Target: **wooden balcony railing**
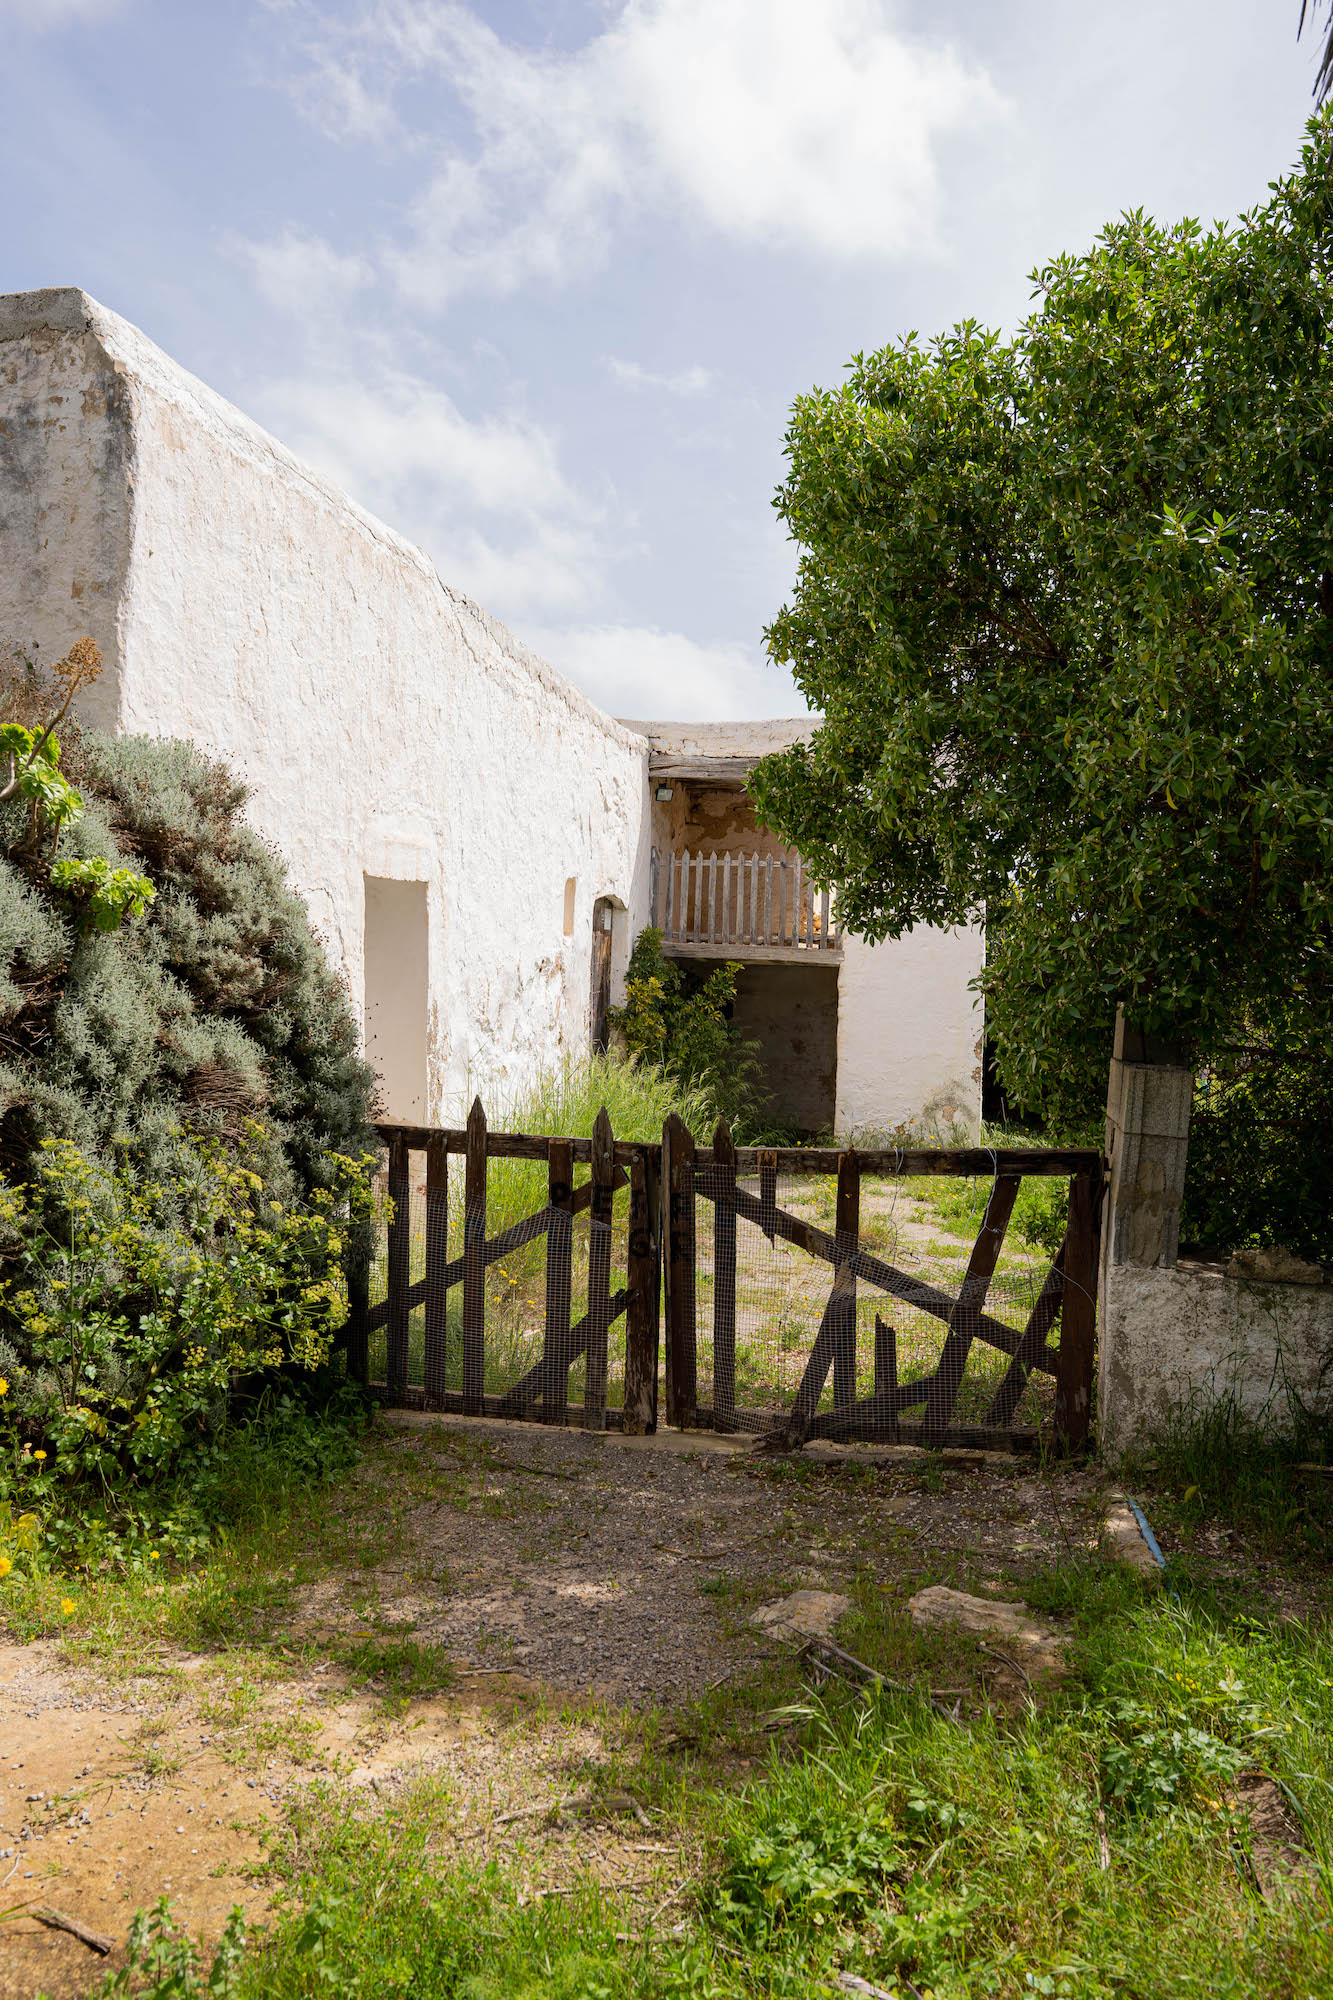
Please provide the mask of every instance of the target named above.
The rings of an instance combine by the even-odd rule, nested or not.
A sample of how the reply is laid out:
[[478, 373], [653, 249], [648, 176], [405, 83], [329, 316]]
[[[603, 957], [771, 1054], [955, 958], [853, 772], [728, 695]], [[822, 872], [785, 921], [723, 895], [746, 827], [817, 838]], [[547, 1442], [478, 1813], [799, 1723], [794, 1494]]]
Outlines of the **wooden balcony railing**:
[[800, 856], [784, 859], [769, 855], [653, 850], [651, 858], [651, 923], [662, 931], [663, 943], [701, 950], [714, 947], [756, 952], [840, 952], [842, 940], [828, 890], [819, 888], [805, 871]]

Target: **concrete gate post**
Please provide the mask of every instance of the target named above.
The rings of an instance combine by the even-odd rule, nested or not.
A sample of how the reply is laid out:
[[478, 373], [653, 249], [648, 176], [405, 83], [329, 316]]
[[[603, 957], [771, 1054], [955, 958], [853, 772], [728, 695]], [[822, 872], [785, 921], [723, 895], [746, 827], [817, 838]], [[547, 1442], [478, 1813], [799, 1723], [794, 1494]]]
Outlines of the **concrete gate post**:
[[1118, 1011], [1108, 1088], [1105, 1144], [1109, 1160], [1108, 1205], [1103, 1232], [1098, 1390], [1098, 1429], [1103, 1449], [1115, 1436], [1118, 1415], [1132, 1407], [1134, 1400], [1129, 1373], [1129, 1318], [1148, 1304], [1141, 1273], [1175, 1267], [1179, 1237], [1179, 1213], [1184, 1187], [1194, 1075], [1177, 1048], [1148, 1037], [1125, 1021], [1122, 1010]]

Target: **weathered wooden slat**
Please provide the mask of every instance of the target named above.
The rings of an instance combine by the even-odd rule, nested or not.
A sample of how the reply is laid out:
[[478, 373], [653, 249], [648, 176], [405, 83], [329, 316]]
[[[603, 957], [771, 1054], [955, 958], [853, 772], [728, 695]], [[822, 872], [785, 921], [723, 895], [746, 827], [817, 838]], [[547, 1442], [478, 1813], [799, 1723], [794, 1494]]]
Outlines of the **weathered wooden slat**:
[[447, 1151], [438, 1137], [427, 1147], [427, 1161], [424, 1302], [424, 1385], [428, 1405], [438, 1405], [446, 1391], [447, 1322], [448, 1285], [446, 1280], [448, 1220]]
[[713, 1156], [714, 1193], [713, 1322], [713, 1398], [716, 1428], [722, 1432], [734, 1429], [736, 1345], [736, 1223], [734, 1145], [726, 1120], [719, 1119], [714, 1135]]
[[390, 1145], [387, 1189], [393, 1212], [387, 1230], [387, 1326], [386, 1377], [392, 1389], [401, 1391], [407, 1381], [409, 1323], [408, 1290], [411, 1216], [410, 1207], [409, 1148], [400, 1134]]
[[588, 1331], [584, 1403], [584, 1428], [604, 1430], [605, 1422], [614, 1182], [614, 1139], [609, 1115], [603, 1105], [594, 1123], [588, 1279]]
[[844, 1322], [849, 1298], [854, 1311], [854, 1283], [852, 1262], [848, 1260], [835, 1268], [834, 1282], [786, 1428], [787, 1438], [794, 1443], [803, 1442], [810, 1436], [818, 1404], [838, 1347], [840, 1329]]
[[[382, 1123], [375, 1128], [387, 1146], [395, 1134], [401, 1134], [411, 1151], [425, 1151], [433, 1139], [441, 1139], [448, 1154], [463, 1156], [467, 1149], [467, 1128], [421, 1127]], [[546, 1161], [552, 1140], [549, 1135], [488, 1132], [486, 1144], [487, 1158], [510, 1158]], [[618, 1141], [614, 1147], [617, 1164], [627, 1168], [638, 1155], [646, 1150], [655, 1153], [659, 1150], [656, 1142]], [[591, 1160], [591, 1139], [575, 1138], [571, 1142], [575, 1164], [588, 1165]]]
[[877, 1315], [875, 1325], [874, 1370], [874, 1393], [876, 1398], [893, 1394], [897, 1388], [896, 1329]]
[[1045, 1352], [1047, 1335], [1059, 1312], [1064, 1282], [1064, 1263], [1067, 1247], [1066, 1237], [1048, 1273], [1007, 1371], [985, 1415], [984, 1422], [991, 1426], [1003, 1426], [1010, 1423], [1031, 1374], [1039, 1365], [1039, 1357]]
[[[1065, 1178], [1080, 1171], [1097, 1171], [1102, 1157], [1093, 1149], [964, 1148], [960, 1149], [876, 1149], [857, 1152], [862, 1177], [920, 1177], [960, 1175], [991, 1180], [998, 1174]], [[826, 1148], [786, 1148], [772, 1149], [736, 1147], [736, 1165], [741, 1174], [757, 1173], [762, 1161], [771, 1157], [781, 1174], [830, 1176], [836, 1173], [841, 1150]], [[700, 1167], [711, 1165], [711, 1149], [699, 1147], [696, 1158]]]
[[831, 943], [830, 926], [830, 891], [826, 888], [821, 891], [819, 944], [822, 949], [827, 949]]
[[[539, 1406], [546, 1411], [548, 1395], [553, 1400], [558, 1393], [557, 1364], [544, 1357], [504, 1394], [484, 1396], [484, 1413], [503, 1416], [532, 1416]], [[569, 1331], [568, 1362], [564, 1370], [566, 1385], [569, 1369], [586, 1351], [590, 1320], [586, 1314]], [[622, 1288], [609, 1301], [608, 1324], [614, 1324], [626, 1310], [630, 1295], [627, 1288]], [[586, 1427], [586, 1411], [583, 1404], [570, 1404], [565, 1400], [565, 1422], [575, 1421]], [[603, 1410], [602, 1427], [620, 1427], [620, 1410]]]
[[[545, 1233], [550, 1223], [550, 1210], [542, 1210], [516, 1223], [496, 1237], [489, 1240], [484, 1247], [484, 1260], [487, 1267]], [[447, 1288], [461, 1282], [465, 1261], [461, 1254], [443, 1266], [442, 1281]], [[590, 1182], [573, 1191], [571, 1213], [577, 1216], [590, 1206], [593, 1190]], [[426, 1282], [424, 1278], [409, 1287], [407, 1295], [409, 1312], [421, 1305], [426, 1297]], [[385, 1323], [388, 1313], [387, 1299], [369, 1311], [368, 1326], [372, 1330]], [[628, 1175], [617, 1166], [615, 1185], [616, 1192], [628, 1184]], [[654, 1165], [660, 1149], [655, 1145], [644, 1150], [644, 1157]], [[551, 1143], [569, 1145], [572, 1149], [575, 1142], [559, 1141]]]
[[757, 851], [751, 855], [750, 863], [748, 940], [752, 943], [760, 943], [759, 914], [760, 858]]
[[660, 1258], [658, 1177], [655, 1162], [641, 1155], [631, 1169], [627, 1273], [629, 1300], [627, 1309], [623, 1430], [632, 1435], [645, 1435], [656, 1431], [660, 1312]]
[[663, 1155], [668, 1233], [667, 1252], [667, 1422], [676, 1428], [688, 1428], [693, 1424], [697, 1400], [695, 1265], [695, 1238], [694, 1141], [681, 1119], [674, 1113], [667, 1119], [663, 1137]]
[[956, 1304], [948, 1319], [948, 1331], [938, 1364], [936, 1382], [927, 1401], [925, 1420], [928, 1429], [943, 1430], [950, 1420], [974, 1336], [973, 1325], [983, 1306], [1002, 1249], [1005, 1233], [1022, 1183], [1018, 1177], [1002, 1176], [994, 1180]]
[[665, 894], [662, 929], [665, 938], [670, 939], [673, 935], [673, 880], [675, 872], [675, 858], [668, 849], [665, 872]]
[[463, 1279], [463, 1390], [465, 1414], [480, 1414], [485, 1372], [485, 1250], [487, 1215], [487, 1131], [485, 1113], [479, 1097], [474, 1102], [468, 1121], [465, 1163]]
[[792, 943], [799, 945], [802, 940], [803, 894], [803, 862], [798, 852], [793, 863], [793, 910]]
[[1075, 1174], [1070, 1185], [1065, 1265], [1054, 1419], [1056, 1432], [1065, 1450], [1079, 1450], [1086, 1444], [1090, 1419], [1095, 1341], [1100, 1189], [1097, 1177], [1090, 1173]]
[[860, 1193], [860, 1171], [855, 1149], [849, 1149], [839, 1161], [835, 1215], [835, 1241], [841, 1259], [851, 1268], [851, 1279], [834, 1332], [834, 1410], [851, 1407], [855, 1400], [856, 1304], [855, 1258], [859, 1247]]
[[774, 943], [773, 928], [773, 857], [770, 855], [765, 858], [764, 880], [763, 927], [762, 942], [767, 945]]
[[768, 1240], [772, 1243], [777, 1233], [777, 1205], [776, 1196], [778, 1172], [778, 1152], [772, 1148], [758, 1152], [757, 1162], [760, 1185], [759, 1212], [755, 1218]]
[[[934, 1316], [948, 1321], [956, 1302], [950, 1295], [889, 1265], [861, 1249], [852, 1261], [854, 1275]], [[737, 1213], [768, 1231], [766, 1223], [773, 1222], [773, 1233], [836, 1267], [839, 1261], [834, 1237], [779, 1208], [771, 1218], [765, 1214], [762, 1202], [738, 1186], [736, 1197]], [[1012, 1355], [1023, 1335], [986, 1314], [978, 1314], [974, 1335]]]
[[[503, 1417], [511, 1420], [524, 1414], [508, 1403], [505, 1396], [497, 1393], [484, 1395], [482, 1415], [488, 1417]], [[425, 1406], [424, 1388], [409, 1386], [391, 1406], [422, 1410]], [[448, 1391], [442, 1406], [444, 1413], [463, 1414], [463, 1398], [460, 1391]], [[369, 1391], [382, 1405], [390, 1406], [387, 1384], [372, 1381], [368, 1386]], [[619, 1408], [613, 1407], [606, 1412], [606, 1426], [608, 1430], [619, 1430], [622, 1426], [622, 1413]], [[571, 1426], [582, 1427], [582, 1406], [576, 1403], [569, 1406], [568, 1419]], [[527, 1415], [535, 1415], [536, 1401], [529, 1401]]]
[[572, 1289], [572, 1223], [574, 1205], [572, 1148], [566, 1140], [552, 1144], [548, 1165], [548, 1227], [545, 1285], [544, 1375], [542, 1401], [543, 1420], [549, 1423], [566, 1422], [568, 1375], [572, 1364], [571, 1341]]

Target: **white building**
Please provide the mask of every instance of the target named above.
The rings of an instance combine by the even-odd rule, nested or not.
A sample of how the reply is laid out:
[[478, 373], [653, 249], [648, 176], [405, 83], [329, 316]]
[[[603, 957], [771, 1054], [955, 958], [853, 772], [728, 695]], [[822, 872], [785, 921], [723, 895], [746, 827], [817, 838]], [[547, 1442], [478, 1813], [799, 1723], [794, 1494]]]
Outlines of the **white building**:
[[98, 640], [106, 670], [86, 699], [87, 718], [106, 729], [190, 738], [227, 759], [252, 785], [251, 821], [278, 846], [363, 1014], [388, 1113], [410, 1120], [454, 1120], [475, 1088], [503, 1101], [564, 1053], [585, 1049], [621, 986], [632, 939], [655, 913], [681, 959], [742, 961], [737, 1008], [763, 1048], [778, 1117], [864, 1139], [918, 1121], [977, 1124], [982, 1020], [968, 983], [982, 964], [981, 933], [924, 928], [880, 947], [838, 933], [836, 916], [790, 854], [757, 826], [743, 787], [749, 763], [812, 721], [706, 726], [619, 722], [605, 715], [461, 592], [442, 582], [429, 560], [83, 291], [65, 288], [0, 297], [0, 639], [55, 660], [84, 632]]

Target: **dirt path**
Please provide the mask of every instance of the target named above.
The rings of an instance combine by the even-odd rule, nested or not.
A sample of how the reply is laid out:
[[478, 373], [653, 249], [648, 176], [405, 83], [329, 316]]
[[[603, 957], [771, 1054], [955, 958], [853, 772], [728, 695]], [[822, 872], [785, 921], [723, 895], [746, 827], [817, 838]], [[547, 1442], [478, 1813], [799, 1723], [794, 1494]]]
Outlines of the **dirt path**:
[[[1097, 1476], [1067, 1469], [1052, 1488], [1020, 1460], [821, 1450], [788, 1462], [754, 1455], [742, 1441], [671, 1435], [652, 1440], [400, 1413], [378, 1424], [362, 1463], [334, 1496], [302, 1556], [263, 1629], [210, 1653], [135, 1649], [80, 1665], [76, 1648], [48, 1641], [0, 1649], [0, 1878], [7, 1884], [0, 1909], [46, 1902], [123, 1941], [130, 1913], [167, 1894], [192, 1930], [215, 1935], [235, 1902], [261, 1917], [274, 1885], [266, 1850], [302, 1794], [321, 1787], [382, 1812], [404, 1785], [426, 1776], [440, 1786], [441, 1853], [496, 1854], [550, 1894], [583, 1867], [649, 1903], [668, 1893], [690, 1857], [645, 1827], [633, 1800], [599, 1804], [592, 1824], [578, 1818], [589, 1775], [615, 1759], [616, 1710], [667, 1710], [764, 1672], [786, 1649], [747, 1622], [756, 1605], [804, 1587], [904, 1601], [920, 1581], [993, 1584], [1096, 1541], [1102, 1510]], [[22, 1916], [4, 1925], [0, 1970], [2, 2000], [85, 1992], [103, 1969], [84, 1944]], [[451, 1686], [391, 1701], [357, 1663], [387, 1658], [404, 1647]]]

